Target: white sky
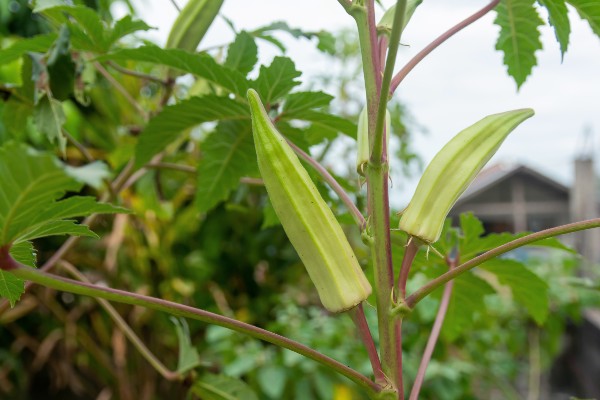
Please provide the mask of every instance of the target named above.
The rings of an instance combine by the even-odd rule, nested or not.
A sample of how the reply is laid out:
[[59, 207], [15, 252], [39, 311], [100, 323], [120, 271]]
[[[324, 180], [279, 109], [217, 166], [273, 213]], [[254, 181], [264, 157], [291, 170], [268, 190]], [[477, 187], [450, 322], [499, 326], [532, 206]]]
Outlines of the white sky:
[[[571, 183], [572, 159], [582, 151], [584, 126], [589, 126], [595, 133], [594, 147], [584, 150], [598, 156], [600, 129], [600, 41], [571, 9], [571, 43], [562, 64], [558, 47], [553, 31], [547, 26], [542, 28], [543, 51], [537, 53], [539, 64], [518, 93], [512, 79], [507, 76], [500, 52], [494, 50], [498, 29], [492, 22], [495, 16], [493, 12], [456, 35], [440, 47], [411, 72], [395, 94], [429, 133], [416, 136], [414, 147], [425, 162], [429, 162], [442, 145], [461, 130], [489, 114], [524, 107], [532, 107], [537, 115], [524, 123], [509, 137], [492, 161], [523, 162], [566, 184]], [[268, 0], [227, 0], [220, 12], [235, 22], [236, 28], [250, 30], [277, 20], [286, 20], [290, 26], [310, 30], [335, 30], [353, 25], [353, 21], [335, 0], [304, 0], [300, 1]], [[426, 0], [417, 10], [405, 32], [402, 41], [411, 46], [401, 48], [397, 63], [399, 67], [441, 33], [485, 5], [486, 1], [466, 0]], [[163, 44], [177, 12], [169, 0], [135, 0], [142, 17], [149, 25], [159, 28], [148, 36], [158, 43]], [[288, 45], [288, 54], [303, 73], [303, 81], [327, 67], [326, 59], [307, 40], [291, 40], [282, 34], [281, 39]], [[208, 33], [200, 48], [232, 41], [232, 32], [219, 18]], [[417, 181], [394, 184], [391, 192], [392, 202], [399, 205], [409, 201]], [[277, 54], [273, 46], [261, 46], [259, 57], [263, 61]], [[181, 7], [185, 0], [176, 0]], [[390, 6], [393, 2], [388, 0], [383, 3]]]

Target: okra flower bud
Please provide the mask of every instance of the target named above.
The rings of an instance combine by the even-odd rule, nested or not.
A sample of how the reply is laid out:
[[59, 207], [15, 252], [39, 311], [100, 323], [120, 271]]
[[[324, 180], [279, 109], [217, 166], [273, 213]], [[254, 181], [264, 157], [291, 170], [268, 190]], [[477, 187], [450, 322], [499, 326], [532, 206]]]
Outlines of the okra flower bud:
[[362, 270], [342, 229], [297, 157], [282, 135], [275, 128], [264, 108], [256, 91], [249, 89], [248, 96], [252, 117], [252, 128], [259, 168], [272, 205], [288, 237], [304, 264], [325, 308], [332, 312], [341, 312], [352, 308], [367, 298], [371, 292], [371, 287]]
[[[359, 115], [357, 127], [357, 146], [358, 144], [356, 166], [358, 174], [364, 176], [365, 174], [364, 169], [370, 158], [370, 150], [368, 132], [368, 114], [367, 107], [366, 104]], [[386, 148], [388, 156], [389, 154], [389, 139], [391, 135], [391, 121], [389, 111], [386, 110]]]
[[446, 216], [459, 197], [463, 193], [483, 167], [496, 152], [505, 139], [521, 122], [533, 116], [534, 111], [530, 109], [520, 109], [488, 116], [462, 131], [447, 143], [436, 155], [426, 169], [419, 182], [414, 195], [409, 204], [402, 214], [399, 227], [410, 235], [420, 239], [427, 243], [433, 243], [439, 239]]

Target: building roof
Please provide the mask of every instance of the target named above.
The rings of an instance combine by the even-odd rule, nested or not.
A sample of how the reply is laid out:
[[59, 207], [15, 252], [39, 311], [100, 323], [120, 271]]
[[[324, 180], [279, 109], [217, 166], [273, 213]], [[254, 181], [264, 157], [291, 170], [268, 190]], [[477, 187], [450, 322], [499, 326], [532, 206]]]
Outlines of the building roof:
[[457, 202], [458, 205], [471, 199], [484, 191], [497, 184], [518, 174], [529, 176], [538, 181], [568, 195], [570, 190], [569, 188], [549, 177], [531, 168], [521, 164], [513, 163], [497, 163], [481, 171], [472, 183], [463, 194]]

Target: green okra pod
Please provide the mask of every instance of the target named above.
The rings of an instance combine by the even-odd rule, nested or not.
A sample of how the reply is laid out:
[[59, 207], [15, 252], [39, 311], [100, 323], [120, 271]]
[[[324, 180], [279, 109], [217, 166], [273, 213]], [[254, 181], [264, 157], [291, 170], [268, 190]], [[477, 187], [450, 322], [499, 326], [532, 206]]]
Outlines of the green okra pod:
[[407, 208], [403, 211], [400, 221], [400, 229], [428, 244], [435, 242], [439, 239], [445, 219], [452, 207], [483, 167], [496, 152], [504, 140], [520, 123], [534, 115], [534, 111], [530, 109], [520, 109], [488, 116], [462, 131], [447, 143], [436, 155], [426, 169]]
[[252, 117], [252, 127], [259, 168], [272, 204], [290, 241], [304, 264], [325, 308], [332, 312], [341, 312], [352, 308], [367, 298], [371, 292], [371, 287], [363, 272], [343, 231], [332, 212], [320, 195], [310, 177], [285, 139], [276, 129], [264, 108], [256, 91], [249, 89], [248, 96]]
[[199, 44], [216, 17], [224, 1], [225, 0], [190, 0], [181, 11], [173, 24], [166, 43], [166, 48], [177, 48], [187, 50], [192, 52], [196, 51]]

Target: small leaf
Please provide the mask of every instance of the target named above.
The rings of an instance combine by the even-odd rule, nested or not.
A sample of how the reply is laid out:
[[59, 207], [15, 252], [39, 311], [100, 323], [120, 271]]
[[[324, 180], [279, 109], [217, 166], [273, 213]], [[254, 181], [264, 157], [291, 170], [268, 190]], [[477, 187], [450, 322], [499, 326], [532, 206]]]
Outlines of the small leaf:
[[54, 33], [40, 35], [25, 39], [20, 40], [16, 42], [9, 47], [5, 49], [0, 50], [0, 65], [4, 65], [19, 58], [28, 52], [46, 53], [55, 41], [58, 36]]
[[154, 45], [146, 45], [133, 49], [122, 49], [98, 58], [100, 60], [105, 60], [124, 61], [131, 60], [161, 64], [177, 69], [184, 72], [191, 73], [200, 77], [233, 93], [245, 98], [248, 87], [248, 82], [242, 74], [237, 71], [218, 64], [213, 58], [206, 54], [197, 54], [179, 49], [163, 49]]
[[282, 113], [288, 118], [296, 117], [294, 118], [302, 119], [302, 112], [306, 110], [328, 106], [333, 99], [333, 96], [320, 91], [316, 92], [298, 92], [291, 94], [286, 97]]
[[0, 269], [0, 298], [6, 298], [9, 302], [12, 308], [20, 298], [21, 294], [24, 293], [24, 281], [16, 277], [11, 273], [7, 271]]
[[108, 165], [101, 161], [95, 161], [79, 167], [68, 166], [64, 167], [66, 172], [75, 179], [96, 189], [100, 189], [104, 184], [104, 180], [111, 176]]
[[312, 144], [318, 143], [324, 139], [322, 138], [333, 139], [340, 132], [352, 138], [356, 139], [357, 128], [356, 124], [344, 118], [323, 112], [311, 110], [304, 110], [306, 111], [289, 116], [283, 113], [280, 120], [301, 120], [311, 122], [311, 137], [306, 139]]
[[227, 52], [227, 57], [224, 65], [229, 68], [236, 70], [243, 74], [244, 76], [251, 72], [258, 60], [258, 49], [253, 37], [245, 31], [241, 31], [230, 45]]
[[264, 104], [270, 104], [284, 96], [292, 90], [296, 86], [301, 83], [295, 79], [301, 75], [301, 72], [296, 70], [294, 62], [290, 59], [286, 57], [279, 56], [274, 58], [271, 64], [267, 67], [261, 66], [259, 75], [254, 84]]
[[458, 338], [460, 334], [473, 325], [476, 317], [479, 313], [485, 312], [485, 304], [484, 300], [485, 296], [495, 293], [493, 288], [485, 281], [471, 273], [467, 273], [460, 276], [455, 279], [452, 294], [448, 308], [442, 331], [444, 338], [451, 342]]
[[576, 9], [581, 18], [587, 21], [592, 30], [596, 35], [596, 36], [600, 37], [600, 3], [596, 0], [565, 0]]
[[44, 16], [59, 25], [64, 24], [68, 26], [72, 36], [71, 40], [74, 48], [97, 52], [104, 52], [107, 50], [105, 34], [107, 29], [97, 12], [88, 7], [82, 6], [56, 6], [58, 7], [44, 8], [41, 12]]
[[257, 396], [247, 384], [241, 380], [223, 375], [205, 374], [201, 378], [197, 379], [190, 390], [192, 394], [197, 396], [204, 400], [258, 400]]
[[200, 357], [196, 348], [191, 343], [189, 328], [185, 319], [181, 318], [170, 317], [170, 320], [174, 323], [179, 345], [179, 352], [177, 372], [183, 374], [192, 369], [200, 365]]
[[120, 39], [132, 33], [140, 31], [147, 31], [156, 28], [152, 28], [143, 21], [133, 19], [130, 15], [126, 15], [126, 16], [115, 22], [106, 40], [105, 45], [107, 49], [115, 43]]
[[504, 54], [504, 63], [508, 68], [508, 74], [515, 80], [518, 89], [522, 85], [531, 73], [533, 68], [537, 63], [535, 51], [542, 49], [542, 45], [538, 28], [543, 22], [534, 6], [534, 0], [502, 0], [496, 8], [497, 16], [494, 23], [501, 28], [499, 36], [496, 44], [496, 50], [501, 50]]
[[554, 26], [555, 36], [560, 46], [561, 54], [562, 59], [568, 48], [570, 32], [571, 31], [569, 18], [568, 17], [568, 10], [565, 3], [565, 0], [538, 0], [539, 3], [547, 9], [549, 16], [549, 23], [553, 28]]
[[198, 168], [198, 176], [196, 198], [196, 206], [200, 212], [206, 212], [228, 197], [230, 192], [239, 185], [240, 178], [246, 175], [250, 175], [257, 170], [256, 159], [252, 137], [250, 120], [246, 121], [227, 121], [219, 123], [215, 132], [210, 135], [203, 144], [203, 158]]
[[219, 120], [234, 120], [249, 119], [249, 114], [246, 105], [226, 97], [220, 97], [213, 94], [201, 97], [193, 97], [171, 106], [166, 107], [150, 121], [140, 136], [136, 149], [136, 166], [140, 167], [150, 160], [153, 156], [161, 151], [184, 131], [204, 122]]
[[67, 100], [74, 91], [75, 75], [75, 64], [71, 58], [70, 45], [70, 31], [64, 24], [61, 28], [58, 38], [48, 55], [46, 66], [49, 76], [49, 85], [53, 98], [62, 101]]
[[514, 260], [506, 259], [495, 259], [482, 264], [481, 268], [494, 274], [502, 285], [508, 286], [511, 290], [514, 301], [523, 306], [538, 325], [542, 325], [545, 321], [549, 312], [548, 287], [546, 283], [534, 273], [529, 270], [521, 263]]
[[64, 125], [66, 119], [63, 111], [61, 102], [46, 95], [40, 99], [34, 109], [34, 119], [38, 130], [48, 138], [51, 143], [57, 144], [62, 154], [65, 154], [66, 146], [66, 139], [62, 131], [63, 123]]

